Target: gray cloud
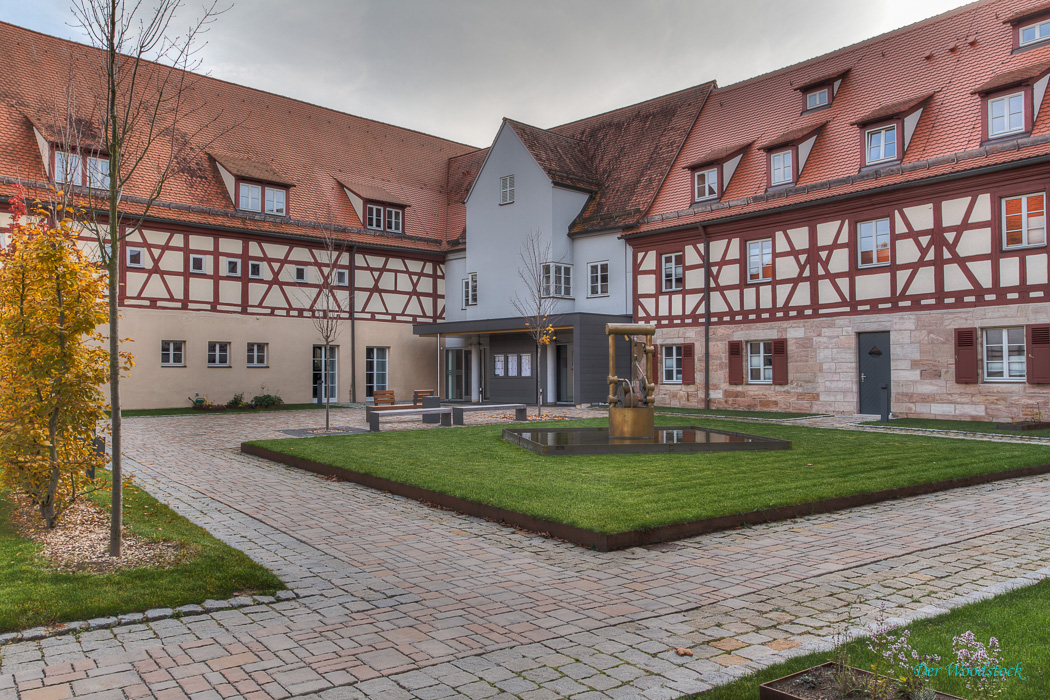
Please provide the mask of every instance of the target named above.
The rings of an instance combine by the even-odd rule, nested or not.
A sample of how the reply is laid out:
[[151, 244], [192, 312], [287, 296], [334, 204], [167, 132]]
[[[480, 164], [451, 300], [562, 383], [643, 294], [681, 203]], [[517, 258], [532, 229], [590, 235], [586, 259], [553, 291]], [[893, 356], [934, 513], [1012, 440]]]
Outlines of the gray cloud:
[[[960, 0], [887, 0], [870, 4], [837, 0], [766, 0], [734, 3], [703, 0], [358, 0], [242, 0], [213, 24], [202, 52], [203, 69], [212, 76], [480, 146], [488, 145], [504, 115], [545, 128], [714, 79], [724, 85], [810, 58], [963, 4]], [[0, 0], [0, 17], [37, 30], [81, 40], [62, 0], [39, 0], [26, 10], [24, 0]], [[184, 14], [187, 21], [197, 5], [191, 4]]]

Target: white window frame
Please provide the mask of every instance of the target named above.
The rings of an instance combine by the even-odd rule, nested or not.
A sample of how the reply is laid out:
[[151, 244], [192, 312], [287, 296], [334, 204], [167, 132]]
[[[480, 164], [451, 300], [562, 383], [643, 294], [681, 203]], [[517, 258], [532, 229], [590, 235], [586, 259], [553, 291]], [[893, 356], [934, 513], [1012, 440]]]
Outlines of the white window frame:
[[366, 205], [366, 228], [373, 230], [383, 230], [385, 218], [384, 207], [372, 204]]
[[403, 213], [401, 209], [391, 207], [387, 207], [385, 216], [386, 218], [386, 229], [388, 232], [401, 233], [403, 230]]
[[[772, 340], [765, 341], [747, 341], [747, 384], [772, 384], [773, 378]], [[758, 373], [758, 379], [754, 378], [756, 369]]]
[[78, 185], [82, 184], [82, 158], [79, 154], [60, 150], [56, 150], [54, 156], [55, 160], [54, 173], [54, 179], [55, 183]]
[[462, 308], [477, 305], [477, 273], [469, 273], [467, 278], [463, 278], [462, 283]]
[[662, 363], [662, 372], [661, 370], [662, 383], [669, 384], [682, 384], [683, 380], [683, 354], [681, 345], [661, 345]]
[[[857, 249], [858, 255], [857, 262], [858, 268], [884, 267], [892, 264], [892, 227], [889, 216], [865, 221], [857, 222]], [[878, 261], [878, 252], [883, 249], [887, 251], [888, 259], [884, 261]], [[868, 263], [863, 263], [863, 254], [868, 251], [872, 253], [872, 261]], [[884, 232], [879, 230], [882, 223], [886, 224]]]
[[[1000, 203], [1001, 209], [1002, 243], [1004, 250], [1013, 250], [1032, 247], [1046, 247], [1046, 196], [1045, 191], [1023, 195], [1003, 198]], [[1020, 199], [1022, 203], [1021, 215], [1022, 219], [1022, 243], [1012, 245], [1008, 243], [1007, 212], [1007, 202]], [[1034, 227], [1030, 226], [1028, 207], [1028, 199], [1037, 196], [1043, 198], [1043, 208], [1042, 227]], [[1032, 242], [1030, 234], [1032, 230], [1037, 228], [1041, 230], [1042, 241]]]
[[665, 292], [681, 291], [684, 285], [683, 252], [662, 254], [661, 259], [662, 283], [661, 290]]
[[[225, 341], [209, 341], [207, 345], [207, 367], [230, 367], [230, 343]], [[225, 361], [222, 360], [225, 356]]]
[[[237, 208], [244, 211], [261, 212], [263, 205], [263, 186], [258, 184], [247, 182], [240, 182], [238, 189], [238, 204]], [[256, 206], [252, 206], [254, 202]]]
[[[698, 171], [694, 173], [694, 201], [706, 201], [718, 198], [718, 167]], [[703, 183], [700, 182], [703, 177]]]
[[[1025, 327], [1002, 327], [982, 329], [982, 365], [984, 380], [988, 382], [1001, 383], [1023, 383], [1027, 380], [1026, 369], [1026, 348]], [[998, 348], [1002, 354], [1002, 360], [994, 361], [989, 359], [989, 349]], [[1014, 331], [1021, 338], [1019, 343], [1009, 341], [1010, 331]], [[998, 342], [991, 342], [990, 334], [999, 334]], [[989, 367], [995, 364], [1000, 364], [1002, 368], [994, 369]]]
[[[869, 165], [879, 163], [894, 161], [900, 159], [899, 150], [899, 141], [896, 124], [868, 130], [865, 133], [865, 162]], [[894, 147], [892, 155], [887, 155], [886, 150], [886, 134], [893, 132], [894, 137], [893, 144]], [[872, 159], [873, 137], [878, 135], [882, 135], [878, 147], [878, 156]]]
[[[747, 246], [747, 283], [764, 283], [772, 280], [772, 269], [773, 265], [772, 252], [772, 238], [767, 238], [748, 241]], [[764, 273], [768, 263], [769, 270], [768, 276]], [[758, 265], [754, 264], [757, 258]]]
[[240, 259], [232, 258], [226, 258], [226, 265], [225, 276], [230, 277], [241, 277], [241, 263]]
[[[145, 252], [144, 248], [138, 247], [129, 247], [126, 249], [127, 261], [127, 267], [132, 268], [145, 268]], [[135, 262], [134, 258], [137, 255], [139, 261]]]
[[84, 184], [88, 187], [94, 189], [108, 189], [110, 185], [110, 160], [107, 158], [100, 158], [93, 156], [88, 156], [83, 160], [85, 169], [84, 176]]
[[[1020, 27], [1018, 31], [1018, 43], [1019, 47], [1027, 46], [1033, 44], [1038, 43], [1050, 38], [1050, 19], [1045, 19], [1038, 22]], [[1032, 38], [1025, 40], [1025, 32], [1028, 30], [1033, 30], [1032, 34]]]
[[275, 215], [279, 215], [283, 216], [287, 215], [287, 192], [284, 188], [265, 187], [264, 200], [265, 213]]
[[[988, 138], [995, 138], [1025, 132], [1025, 92], [1019, 91], [988, 100]], [[993, 115], [995, 106], [1001, 102], [1004, 106], [1004, 113], [1001, 117], [1004, 121], [1004, 129], [995, 131], [995, 119]], [[1010, 128], [1010, 118], [1015, 114], [1020, 117], [1020, 125], [1015, 128]], [[1010, 111], [1011, 103], [1016, 97], [1020, 102], [1019, 109], [1015, 112]]]
[[308, 272], [306, 266], [293, 266], [293, 281], [297, 283], [306, 283], [308, 280]]
[[165, 340], [161, 340], [161, 367], [185, 367], [185, 341]]
[[[830, 102], [830, 89], [827, 87], [826, 87], [806, 93], [806, 100], [807, 110], [813, 109], [828, 105]], [[814, 98], [819, 98], [816, 100], [812, 99]], [[819, 99], [821, 95], [823, 98]]]
[[335, 269], [335, 280], [334, 284], [337, 286], [349, 286], [349, 275], [348, 270], [344, 269]]
[[[208, 274], [207, 269], [207, 257], [204, 255], [190, 254], [190, 267], [189, 272], [192, 274]], [[199, 263], [199, 268], [197, 264], [197, 263]]]
[[249, 279], [263, 279], [263, 269], [262, 262], [258, 261], [249, 261], [248, 266], [248, 275]]
[[609, 296], [609, 265], [608, 261], [597, 261], [588, 263], [588, 296], [592, 298], [603, 297]]
[[542, 297], [572, 298], [572, 264], [549, 262], [542, 265]]
[[[793, 182], [793, 154], [791, 149], [775, 152], [770, 155], [770, 180], [771, 186], [790, 184]], [[781, 174], [778, 180], [778, 170]]]
[[[365, 382], [366, 394], [374, 396], [374, 392], [387, 390], [389, 386], [389, 347], [366, 347]], [[381, 378], [381, 383], [376, 380]]]
[[246, 346], [246, 367], [268, 367], [268, 343], [248, 342]]
[[500, 180], [500, 205], [509, 204], [515, 202], [515, 176], [512, 174], [506, 176], [502, 176]]

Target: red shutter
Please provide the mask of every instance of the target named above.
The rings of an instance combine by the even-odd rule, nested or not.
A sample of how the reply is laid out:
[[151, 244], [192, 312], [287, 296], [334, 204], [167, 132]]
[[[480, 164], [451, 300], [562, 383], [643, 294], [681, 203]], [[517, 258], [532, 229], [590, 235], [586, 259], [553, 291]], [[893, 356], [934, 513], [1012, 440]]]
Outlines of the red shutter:
[[788, 368], [787, 345], [786, 339], [774, 339], [772, 342], [772, 383], [775, 385], [786, 385], [788, 382]]
[[659, 345], [653, 345], [652, 365], [651, 372], [652, 374], [651, 379], [654, 383], [658, 384], [662, 383], [662, 364]]
[[692, 385], [696, 383], [695, 378], [695, 370], [694, 347], [694, 343], [686, 343], [682, 345], [682, 360], [683, 364], [682, 379], [683, 385]]
[[978, 383], [978, 369], [977, 328], [955, 328], [955, 383]]
[[1050, 324], [1026, 325], [1026, 353], [1027, 357], [1026, 368], [1027, 382], [1033, 384], [1050, 384]]
[[729, 341], [728, 346], [729, 359], [728, 360], [728, 382], [732, 385], [740, 385], [744, 383], [743, 354], [743, 341]]

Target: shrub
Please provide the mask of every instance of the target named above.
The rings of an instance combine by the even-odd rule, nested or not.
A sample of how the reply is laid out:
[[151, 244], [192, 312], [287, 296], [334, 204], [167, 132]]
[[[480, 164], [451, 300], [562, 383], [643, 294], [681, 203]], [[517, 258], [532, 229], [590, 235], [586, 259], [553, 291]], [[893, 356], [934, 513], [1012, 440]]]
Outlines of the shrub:
[[244, 396], [243, 393], [237, 393], [227, 402], [226, 407], [235, 409], [242, 408], [248, 405], [244, 400]]
[[280, 406], [284, 404], [283, 400], [279, 395], [273, 394], [263, 394], [252, 397], [251, 403], [253, 406], [261, 408], [268, 408]]

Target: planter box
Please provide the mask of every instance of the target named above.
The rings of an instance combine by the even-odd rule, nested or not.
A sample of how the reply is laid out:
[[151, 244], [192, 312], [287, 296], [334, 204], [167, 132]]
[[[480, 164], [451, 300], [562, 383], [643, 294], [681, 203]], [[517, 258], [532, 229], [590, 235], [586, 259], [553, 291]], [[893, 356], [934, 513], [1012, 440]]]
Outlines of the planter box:
[[1036, 430], [1046, 429], [1050, 428], [1050, 422], [1042, 421], [1024, 421], [1024, 422], [997, 424], [996, 429], [1015, 431]]
[[[846, 697], [835, 694], [833, 675], [836, 666], [835, 662], [829, 662], [762, 684], [759, 690], [759, 700], [849, 700], [855, 696]], [[937, 691], [935, 697], [939, 700], [965, 700], [957, 696]], [[860, 677], [871, 678], [871, 673], [857, 668], [849, 667], [852, 672]]]

